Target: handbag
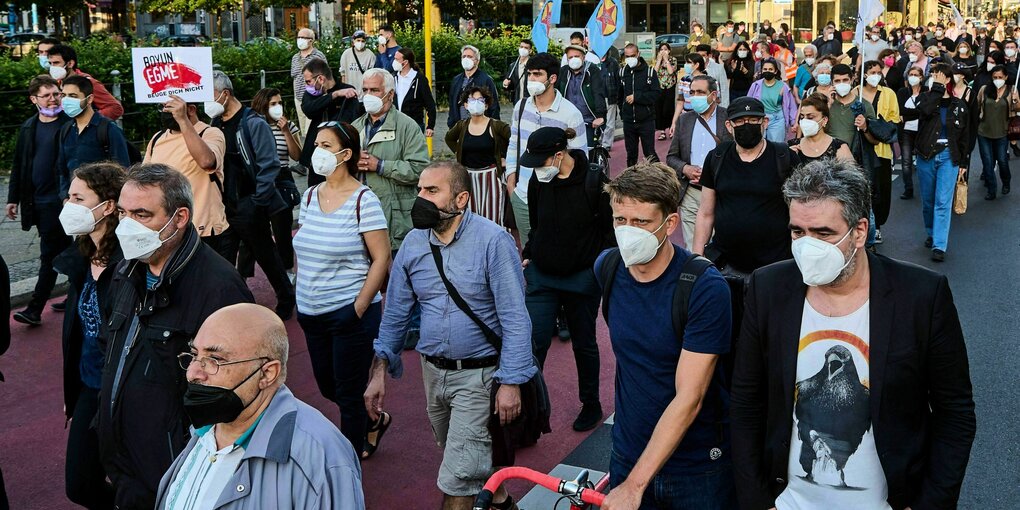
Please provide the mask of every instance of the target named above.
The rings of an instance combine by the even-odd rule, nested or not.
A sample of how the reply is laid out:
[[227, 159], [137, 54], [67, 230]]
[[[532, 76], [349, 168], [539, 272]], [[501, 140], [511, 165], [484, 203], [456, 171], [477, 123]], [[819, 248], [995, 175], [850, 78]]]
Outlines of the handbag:
[[1008, 101], [1009, 107], [1008, 106], [1009, 118], [1007, 126], [1007, 140], [1014, 141], [1020, 140], [1020, 118], [1015, 114], [1017, 113], [1012, 106], [1012, 101]]
[[[514, 464], [516, 448], [535, 445], [542, 433], [551, 433], [550, 423], [551, 407], [547, 387], [540, 368], [530, 380], [520, 385], [521, 413], [514, 421], [505, 425], [500, 424], [498, 413], [495, 413], [496, 397], [500, 384], [493, 379], [490, 396], [490, 416], [488, 428], [492, 437], [492, 466], [510, 466]], [[447, 277], [443, 268], [443, 260], [439, 247], [430, 243], [430, 248], [440, 276], [451, 298], [460, 310], [472, 320], [482, 331], [486, 339], [495, 349], [498, 355], [501, 351], [502, 342], [499, 336], [475, 314]], [[539, 367], [538, 361], [533, 358], [534, 366]]]
[[964, 175], [960, 175], [956, 183], [953, 205], [953, 210], [955, 214], [960, 215], [965, 214], [967, 209], [968, 191], [968, 184]]

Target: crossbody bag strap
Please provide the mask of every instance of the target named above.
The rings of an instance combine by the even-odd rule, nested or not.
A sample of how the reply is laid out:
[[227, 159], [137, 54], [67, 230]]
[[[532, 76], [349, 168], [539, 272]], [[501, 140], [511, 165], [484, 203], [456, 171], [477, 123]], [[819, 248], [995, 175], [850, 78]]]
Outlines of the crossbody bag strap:
[[521, 123], [522, 121], [523, 113], [526, 104], [527, 98], [523, 98], [521, 101], [521, 106], [518, 113], [517, 120], [518, 131], [517, 132], [516, 157], [516, 163], [517, 167], [516, 170], [519, 180], [520, 176], [520, 165], [521, 139], [521, 135], [520, 135], [522, 127]]
[[497, 353], [501, 352], [502, 343], [498, 335], [477, 316], [470, 308], [464, 299], [446, 276], [443, 266], [443, 260], [439, 247], [430, 242], [430, 248], [440, 276], [450, 296], [461, 311], [471, 319], [482, 331], [488, 342], [496, 349]]
[[700, 124], [708, 131], [714, 140], [717, 146], [721, 143], [721, 139], [717, 136], [709, 126], [707, 122], [701, 115], [696, 113], [695, 115]]

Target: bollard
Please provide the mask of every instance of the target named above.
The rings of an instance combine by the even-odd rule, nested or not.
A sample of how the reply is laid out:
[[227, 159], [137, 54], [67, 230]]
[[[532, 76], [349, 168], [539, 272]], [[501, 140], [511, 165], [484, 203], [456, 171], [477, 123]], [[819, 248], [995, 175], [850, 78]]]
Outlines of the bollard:
[[266, 72], [264, 69], [260, 70], [260, 82], [261, 86], [260, 88], [262, 89], [266, 88]]
[[[120, 71], [115, 69], [110, 72], [113, 80], [112, 90], [112, 94], [118, 101], [122, 101], [122, 95], [120, 79]], [[121, 118], [116, 121], [117, 126], [123, 129], [123, 123]]]

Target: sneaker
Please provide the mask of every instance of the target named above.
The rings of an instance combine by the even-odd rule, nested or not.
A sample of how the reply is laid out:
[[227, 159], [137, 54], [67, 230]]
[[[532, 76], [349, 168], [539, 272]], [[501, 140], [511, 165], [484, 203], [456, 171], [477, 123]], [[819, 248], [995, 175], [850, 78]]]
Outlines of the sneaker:
[[66, 308], [67, 300], [66, 298], [62, 301], [53, 303], [50, 305], [51, 309], [57, 312], [64, 312]]
[[567, 322], [564, 318], [560, 317], [557, 320], [557, 324], [556, 329], [558, 338], [562, 341], [566, 342], [571, 339], [571, 333], [568, 326]]
[[930, 235], [929, 237], [927, 237], [924, 244], [925, 248], [931, 248], [933, 245], [933, 239]]
[[13, 319], [18, 322], [32, 326], [37, 326], [41, 325], [41, 313], [32, 309], [26, 308], [26, 309], [13, 314]]
[[945, 252], [941, 250], [937, 249], [933, 249], [932, 252], [931, 259], [936, 262], [943, 262], [945, 259]]
[[881, 230], [876, 228], [875, 238], [874, 240], [874, 244], [882, 244], [883, 242], [882, 233], [881, 235]]
[[914, 198], [914, 193], [911, 191], [907, 192], [905, 191], [904, 193], [900, 195], [900, 199], [905, 200], [910, 200]]
[[584, 404], [573, 424], [573, 429], [579, 432], [591, 430], [595, 428], [601, 421], [603, 417], [603, 412], [600, 402], [593, 404]]

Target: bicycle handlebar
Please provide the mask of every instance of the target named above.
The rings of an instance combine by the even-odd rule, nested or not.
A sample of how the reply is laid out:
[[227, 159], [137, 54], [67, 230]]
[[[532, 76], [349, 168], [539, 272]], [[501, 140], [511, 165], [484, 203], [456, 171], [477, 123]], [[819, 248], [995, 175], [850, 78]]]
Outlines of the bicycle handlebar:
[[586, 504], [601, 506], [605, 496], [595, 490], [572, 481], [564, 480], [523, 467], [507, 467], [498, 471], [489, 478], [483, 489], [478, 495], [472, 510], [489, 510], [492, 502], [494, 492], [505, 482], [511, 479], [519, 479], [529, 481], [561, 495], [576, 497]]

